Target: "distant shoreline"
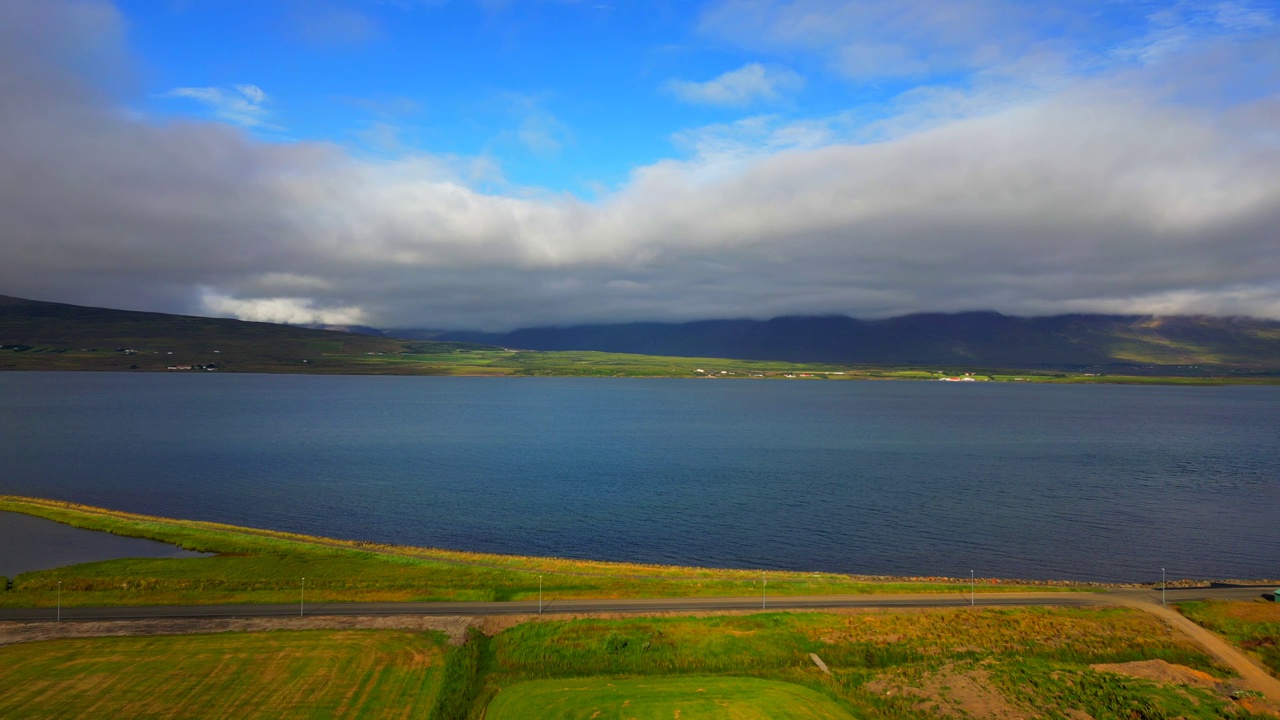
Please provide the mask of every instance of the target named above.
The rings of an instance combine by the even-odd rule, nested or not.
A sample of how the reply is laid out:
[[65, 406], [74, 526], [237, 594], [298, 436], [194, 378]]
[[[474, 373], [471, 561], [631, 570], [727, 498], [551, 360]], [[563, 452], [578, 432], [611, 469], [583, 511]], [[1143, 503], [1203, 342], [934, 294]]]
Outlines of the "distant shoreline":
[[[454, 377], [477, 378], [540, 378], [739, 380], [833, 381], [837, 382], [884, 381], [935, 382], [944, 380], [944, 373], [910, 369], [854, 369], [837, 372], [810, 371], [805, 373], [784, 373], [775, 371], [757, 375], [739, 372], [731, 375], [715, 376], [680, 373], [662, 374], [655, 373], [542, 371], [534, 373], [517, 372], [469, 371], [465, 369], [432, 367], [420, 368], [403, 367], [374, 370], [363, 368], [299, 367], [239, 369], [219, 368], [213, 370], [103, 367], [17, 367], [0, 362], [0, 373], [12, 374], [65, 372], [164, 375], [221, 374], [244, 375], [278, 375], [336, 377]], [[1116, 375], [1057, 373], [1039, 375], [1006, 370], [984, 374], [971, 384], [986, 383], [1036, 385], [1125, 385], [1214, 387], [1219, 386], [1280, 386], [1280, 377], [1198, 377], [1155, 375]]]

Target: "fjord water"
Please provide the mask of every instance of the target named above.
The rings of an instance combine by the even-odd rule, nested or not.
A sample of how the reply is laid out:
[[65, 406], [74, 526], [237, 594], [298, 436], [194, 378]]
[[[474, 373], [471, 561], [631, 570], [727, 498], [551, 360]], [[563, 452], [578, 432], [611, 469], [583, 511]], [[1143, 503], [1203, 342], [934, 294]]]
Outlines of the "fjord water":
[[87, 530], [20, 513], [0, 512], [0, 577], [13, 578], [22, 573], [82, 563], [121, 558], [170, 558], [205, 557], [209, 554], [189, 551], [173, 545], [141, 538], [124, 537], [101, 532]]
[[42, 496], [149, 514], [208, 520], [343, 538], [481, 551], [644, 562], [913, 575], [939, 575], [1148, 581], [1167, 567], [1170, 577], [1276, 577], [1280, 567], [1280, 387], [1185, 387], [1061, 386], [972, 383], [498, 378], [327, 377], [191, 374], [0, 373], [0, 493]]

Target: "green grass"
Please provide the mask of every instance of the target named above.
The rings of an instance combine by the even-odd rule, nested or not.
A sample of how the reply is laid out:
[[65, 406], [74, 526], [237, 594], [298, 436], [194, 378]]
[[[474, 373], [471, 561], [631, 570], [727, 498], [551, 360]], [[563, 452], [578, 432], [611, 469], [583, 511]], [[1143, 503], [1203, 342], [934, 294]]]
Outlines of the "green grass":
[[9, 720], [44, 718], [70, 719], [131, 718], [426, 718], [434, 704], [440, 685], [443, 641], [439, 636], [390, 631], [292, 631], [263, 633], [58, 640], [0, 647], [0, 716]]
[[590, 718], [653, 720], [685, 717], [714, 720], [852, 720], [853, 716], [830, 699], [809, 688], [789, 683], [741, 677], [694, 677], [613, 680], [598, 678], [576, 679], [568, 681], [536, 681], [521, 683], [505, 689], [490, 705], [485, 716], [487, 720], [586, 720]]
[[[629, 597], [701, 597], [757, 595], [760, 591], [760, 571], [706, 569], [483, 554], [327, 539], [203, 522], [162, 519], [37, 499], [0, 496], [0, 510], [28, 513], [78, 527], [164, 541], [193, 550], [218, 554], [207, 558], [110, 560], [18, 575], [12, 590], [0, 592], [0, 607], [53, 607], [59, 582], [63, 606], [162, 605], [298, 602], [302, 577], [307, 579], [307, 602], [527, 600], [537, 598], [540, 574], [545, 599]], [[890, 581], [826, 573], [770, 572], [768, 582], [770, 595], [809, 595], [875, 593], [965, 593], [968, 581], [938, 582]], [[1046, 588], [986, 583], [983, 591], [1008, 591]]]
[[[1087, 712], [1094, 720], [1255, 718], [1245, 706], [1209, 689], [1161, 684], [1089, 669], [1092, 664], [1161, 659], [1222, 677], [1227, 674], [1185, 636], [1169, 632], [1157, 617], [1128, 608], [960, 608], [924, 611], [865, 611], [846, 613], [766, 613], [743, 616], [554, 620], [524, 622], [489, 637], [472, 630], [465, 645], [445, 647], [441, 635], [379, 630], [279, 631], [264, 633], [54, 640], [0, 648], [0, 718], [186, 717], [427, 717], [437, 720], [544, 718], [687, 718], [859, 718], [883, 720], [936, 718], [935, 705], [954, 715], [976, 715], [965, 694], [975, 688], [1026, 716], [1066, 720]], [[809, 658], [816, 652], [831, 669], [826, 675]]]
[[735, 673], [743, 669], [780, 670], [796, 666], [809, 667], [808, 653], [816, 652], [832, 667], [874, 669], [914, 664], [935, 668], [944, 662], [999, 657], [1010, 659], [1039, 658], [1053, 663], [1082, 664], [1157, 659], [1214, 672], [1219, 672], [1195, 645], [1172, 639], [1156, 619], [1144, 613], [1118, 608], [1092, 609], [1045, 608], [987, 609], [975, 610], [835, 615], [818, 613], [770, 613], [738, 617], [625, 619], [527, 623], [504, 632], [495, 639], [494, 655], [499, 667], [527, 677], [569, 677], [585, 674], [624, 675]]
[[[143, 372], [201, 372], [205, 371], [168, 371], [167, 367], [216, 365], [217, 372], [368, 375], [684, 378], [823, 380], [935, 380], [943, 376], [972, 372], [979, 381], [1063, 384], [1218, 385], [1276, 385], [1280, 380], [1274, 373], [1243, 373], [1224, 370], [1211, 374], [1098, 374], [1068, 371], [1053, 372], [963, 367], [956, 369], [913, 368], [656, 356], [583, 351], [522, 351], [455, 344], [402, 341], [351, 335], [351, 341], [303, 341], [288, 343], [278, 349], [214, 342], [198, 349], [166, 340], [120, 338], [107, 342], [112, 348], [35, 347], [25, 350], [0, 349], [0, 370], [122, 371]], [[115, 347], [143, 348], [136, 355], [126, 355], [116, 351]], [[213, 347], [218, 345], [234, 348], [213, 353]], [[1173, 366], [1159, 369], [1172, 373], [1181, 371]]]
[[[677, 617], [530, 622], [507, 629], [478, 650], [483, 687], [467, 717], [500, 718], [509, 706], [539, 717], [526, 703], [556, 697], [555, 688], [585, 688], [580, 695], [562, 693], [565, 712], [545, 717], [588, 717], [597, 709], [609, 713], [606, 704], [643, 685], [667, 717], [673, 717], [672, 698], [683, 698], [689, 686], [706, 687], [712, 677], [735, 683], [747, 677], [804, 687], [857, 718], [936, 718], [920, 707], [925, 700], [953, 701], [954, 689], [971, 677], [1033, 715], [1063, 719], [1068, 708], [1089, 712], [1096, 720], [1140, 718], [1201, 718], [1248, 717], [1227, 698], [1202, 689], [1169, 686], [1091, 670], [1090, 664], [1160, 659], [1220, 676], [1227, 674], [1187, 638], [1169, 633], [1157, 618], [1132, 609], [988, 608], [912, 612], [776, 613], [727, 617]], [[808, 655], [816, 652], [832, 672], [823, 675]], [[912, 688], [929, 688], [933, 694], [913, 694]]]
[[490, 647], [486, 637], [474, 628], [470, 628], [464, 645], [449, 648], [444, 666], [442, 690], [429, 720], [460, 720], [467, 717], [482, 689], [483, 669]]
[[1257, 658], [1275, 675], [1280, 676], [1280, 603], [1259, 600], [1250, 602], [1230, 601], [1212, 601], [1181, 603], [1178, 607], [1179, 611], [1196, 623], [1232, 641]]
[[1177, 718], [1211, 718], [1222, 717], [1247, 718], [1255, 716], [1206, 689], [1166, 685], [1107, 672], [1097, 672], [1082, 668], [1072, 671], [1064, 671], [1062, 666], [1037, 660], [997, 665], [991, 675], [995, 683], [1008, 697], [1022, 697], [1028, 706], [1051, 717], [1058, 711], [1069, 707], [1086, 713], [1096, 720], [1113, 719], [1173, 720]]

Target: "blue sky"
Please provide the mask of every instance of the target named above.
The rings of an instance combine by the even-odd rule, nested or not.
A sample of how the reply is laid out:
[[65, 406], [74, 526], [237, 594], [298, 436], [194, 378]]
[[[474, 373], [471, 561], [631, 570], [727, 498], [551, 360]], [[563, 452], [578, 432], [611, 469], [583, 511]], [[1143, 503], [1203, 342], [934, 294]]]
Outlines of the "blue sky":
[[15, 170], [0, 181], [0, 293], [102, 305], [273, 320], [499, 330], [535, 324], [835, 313], [871, 317], [923, 311], [1202, 313], [1280, 317], [1280, 257], [1273, 237], [1280, 210], [1280, 6], [1264, 0], [876, 0], [13, 0], [0, 6], [0, 159]]
[[269, 95], [261, 114], [241, 120], [263, 138], [320, 140], [341, 143], [360, 153], [387, 154], [415, 151], [494, 159], [510, 183], [589, 195], [623, 182], [631, 168], [675, 153], [670, 137], [680, 129], [733, 119], [762, 106], [785, 115], [834, 111], [859, 91], [819, 76], [812, 87], [780, 93], [776, 99], [718, 104], [684, 102], [665, 86], [672, 78], [708, 79], [759, 60], [757, 54], [699, 35], [695, 6], [681, 2], [520, 2], [487, 4], [468, 2], [350, 2], [346, 3], [234, 2], [162, 3], [138, 0], [120, 5], [129, 21], [129, 41], [143, 59], [149, 91], [143, 107], [149, 114], [217, 117], [216, 109], [164, 94], [179, 87], [231, 88], [253, 84]]
[[[131, 0], [119, 3], [146, 91], [138, 100], [141, 110], [158, 117], [194, 116], [240, 123], [268, 141], [313, 140], [340, 143], [357, 153], [386, 156], [413, 152], [488, 158], [510, 184], [591, 196], [623, 185], [631, 169], [689, 151], [676, 140], [681, 131], [765, 115], [781, 123], [853, 112], [868, 121], [887, 116], [895, 99], [918, 88], [968, 88], [993, 64], [1018, 60], [1018, 54], [1057, 53], [1055, 61], [1077, 65], [1080, 75], [1138, 65], [1139, 58], [1123, 53], [1126, 44], [1151, 42], [1163, 10], [1179, 34], [1227, 32], [1212, 19], [1227, 6], [1127, 2], [1075, 3], [1067, 10], [1023, 2], [1019, 19], [988, 3], [952, 26], [909, 28], [911, 7], [895, 9], [904, 19], [874, 12], [850, 21], [869, 25], [855, 35], [875, 35], [889, 47], [869, 52], [856, 68], [840, 54], [849, 38], [804, 27], [791, 34], [768, 28], [787, 12], [820, 14], [844, 3], [714, 3], [608, 0], [419, 0], [241, 0]], [[171, 94], [182, 87], [224, 92], [216, 103]], [[252, 85], [264, 93], [246, 109], [225, 107], [245, 98], [234, 88]], [[1238, 14], [1269, 12], [1263, 5], [1233, 4]]]

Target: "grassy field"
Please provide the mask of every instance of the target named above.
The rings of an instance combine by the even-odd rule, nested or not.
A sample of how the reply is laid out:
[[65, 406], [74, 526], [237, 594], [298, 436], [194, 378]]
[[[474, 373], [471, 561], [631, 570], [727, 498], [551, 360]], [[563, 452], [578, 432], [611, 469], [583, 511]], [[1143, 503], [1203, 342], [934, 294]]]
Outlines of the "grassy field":
[[[502, 718], [506, 708], [542, 701], [554, 706], [544, 717], [568, 718], [615, 717], [618, 700], [633, 699], [639, 718], [642, 699], [672, 717], [691, 686], [709, 689], [710, 678], [723, 678], [731, 687], [745, 678], [789, 683], [816, 693], [855, 718], [937, 718], [931, 710], [971, 717], [1023, 717], [1116, 719], [1253, 717], [1245, 708], [1215, 689], [1169, 685], [1091, 668], [1094, 664], [1162, 660], [1211, 677], [1225, 673], [1188, 640], [1169, 632], [1155, 617], [1130, 609], [990, 608], [911, 612], [779, 613], [726, 617], [554, 621], [526, 623], [474, 642], [480, 686], [469, 707], [454, 706], [446, 717], [477, 717]], [[832, 670], [825, 675], [809, 658], [815, 652]], [[579, 693], [556, 694], [556, 688], [586, 688]], [[538, 717], [539, 708], [527, 706], [523, 717]]]
[[[302, 578], [306, 577], [308, 602], [491, 600], [535, 599], [541, 577], [544, 599], [620, 597], [735, 596], [760, 594], [759, 570], [725, 570], [481, 554], [317, 538], [210, 523], [156, 518], [38, 499], [0, 496], [0, 510], [23, 512], [83, 528], [164, 541], [193, 550], [218, 554], [213, 557], [178, 559], [125, 559], [84, 564], [19, 575], [12, 590], [0, 592], [0, 607], [52, 607], [55, 603], [55, 589], [60, 581], [63, 606], [261, 603], [297, 603]], [[899, 581], [824, 573], [769, 572], [768, 581], [770, 595], [808, 595], [862, 593], [967, 593], [968, 580]], [[1053, 589], [983, 581], [983, 592]]]
[[0, 717], [15, 720], [20, 718], [97, 719], [108, 718], [427, 718], [435, 703], [441, 680], [444, 640], [433, 635], [388, 631], [304, 631], [290, 632], [59, 640], [0, 647]]
[[[1248, 698], [1236, 700], [1219, 680], [1228, 674], [1184, 636], [1170, 632], [1157, 617], [1129, 608], [958, 608], [942, 610], [829, 613], [766, 613], [753, 615], [532, 621], [503, 629], [500, 619], [487, 636], [473, 629], [466, 644], [445, 647], [441, 636], [393, 631], [277, 631], [262, 633], [56, 640], [0, 647], [0, 718], [190, 717], [428, 717], [438, 720], [533, 718], [863, 718], [869, 720], [925, 720], [945, 716], [974, 718], [1092, 720], [1257, 719]], [[1137, 669], [1154, 661], [1195, 681], [1187, 685], [1147, 677]], [[831, 670], [824, 674], [809, 657], [816, 653]]]
[[1019, 371], [973, 368], [904, 368], [708, 358], [691, 358], [580, 351], [539, 352], [479, 347], [465, 347], [441, 352], [367, 356], [358, 363], [372, 371], [381, 368], [391, 374], [411, 372], [415, 366], [434, 368], [434, 374], [457, 375], [714, 378], [723, 379], [858, 380], [937, 380], [969, 373], [978, 382], [1153, 384], [1208, 385], [1235, 384], [1278, 384], [1280, 377], [1195, 377], [1131, 375], [1044, 371]]
[[1275, 674], [1280, 677], [1280, 603], [1260, 601], [1250, 602], [1232, 602], [1220, 601], [1184, 603], [1178, 606], [1179, 611], [1198, 624], [1231, 640], [1263, 662]]
[[616, 680], [596, 678], [534, 681], [518, 684], [506, 689], [491, 702], [485, 715], [486, 720], [567, 720], [581, 718], [655, 720], [685, 717], [709, 720], [853, 720], [853, 716], [831, 699], [811, 689], [791, 683], [736, 677], [694, 677]]
[[[1280, 385], [1280, 375], [1226, 373], [1208, 376], [1102, 374], [1064, 371], [1022, 371], [1007, 369], [943, 368], [905, 368], [657, 356], [581, 351], [525, 351], [454, 344], [400, 341], [352, 335], [353, 340], [297, 343], [277, 353], [265, 354], [255, 349], [237, 350], [190, 349], [162, 341], [158, 344], [128, 343], [145, 348], [129, 356], [113, 349], [37, 346], [0, 347], [0, 370], [126, 371], [137, 372], [216, 372], [306, 374], [523, 377], [591, 377], [765, 379], [804, 381], [831, 380], [934, 380], [971, 373], [976, 381], [1057, 384], [1219, 385]], [[177, 350], [149, 349], [178, 346]]]

